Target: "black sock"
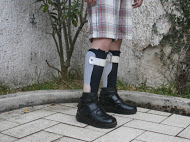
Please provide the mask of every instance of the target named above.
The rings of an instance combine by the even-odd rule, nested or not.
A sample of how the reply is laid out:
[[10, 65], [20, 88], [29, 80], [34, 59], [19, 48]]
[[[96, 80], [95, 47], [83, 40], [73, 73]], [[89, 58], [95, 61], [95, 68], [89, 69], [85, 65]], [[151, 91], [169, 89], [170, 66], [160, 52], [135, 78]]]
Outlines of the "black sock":
[[[118, 63], [112, 63], [112, 69], [108, 76], [108, 82], [107, 87], [109, 87], [116, 88], [117, 86], [117, 79], [118, 67]], [[120, 54], [121, 52], [120, 51], [116, 51], [110, 50], [110, 52], [111, 52], [113, 56], [119, 56], [120, 58]]]

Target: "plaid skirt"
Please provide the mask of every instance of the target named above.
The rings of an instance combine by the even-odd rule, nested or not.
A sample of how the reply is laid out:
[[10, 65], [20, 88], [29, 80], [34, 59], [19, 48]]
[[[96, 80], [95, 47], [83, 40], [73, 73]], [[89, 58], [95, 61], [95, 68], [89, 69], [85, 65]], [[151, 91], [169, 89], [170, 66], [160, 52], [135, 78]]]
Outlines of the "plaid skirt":
[[91, 42], [93, 38], [112, 38], [113, 40], [118, 39], [132, 39], [132, 0], [97, 0], [97, 1], [96, 5], [92, 7], [90, 2], [87, 4], [88, 10], [88, 15], [89, 33], [89, 38]]

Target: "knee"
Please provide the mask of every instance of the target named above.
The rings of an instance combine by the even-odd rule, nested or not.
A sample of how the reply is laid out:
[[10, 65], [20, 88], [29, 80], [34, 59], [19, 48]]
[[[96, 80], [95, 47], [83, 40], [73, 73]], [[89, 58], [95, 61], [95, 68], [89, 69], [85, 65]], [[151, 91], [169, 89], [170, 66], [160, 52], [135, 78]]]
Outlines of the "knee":
[[122, 39], [119, 39], [114, 42], [113, 41], [110, 47], [110, 50], [120, 50], [122, 42]]
[[93, 42], [98, 43], [106, 47], [109, 47], [112, 41], [112, 39], [108, 38], [95, 38], [93, 41]]
[[115, 41], [115, 43], [116, 45], [121, 46], [122, 43], [122, 39], [119, 39]]
[[112, 42], [112, 39], [108, 38], [97, 38], [93, 39], [93, 41], [91, 47], [92, 48], [98, 49], [99, 48], [107, 52], [108, 52], [110, 46]]

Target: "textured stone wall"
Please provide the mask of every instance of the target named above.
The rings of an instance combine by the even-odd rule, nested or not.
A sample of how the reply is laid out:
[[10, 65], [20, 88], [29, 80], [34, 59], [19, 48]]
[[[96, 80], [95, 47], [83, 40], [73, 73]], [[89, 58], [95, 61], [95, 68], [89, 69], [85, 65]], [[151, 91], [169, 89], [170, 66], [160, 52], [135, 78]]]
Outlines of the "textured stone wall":
[[[45, 61], [46, 59], [50, 60], [52, 64], [58, 64], [57, 54], [54, 48], [54, 44], [51, 36], [47, 34], [50, 30], [50, 25], [49, 27], [48, 20], [44, 14], [38, 11], [40, 5], [35, 5], [33, 0], [1, 0], [0, 11], [0, 82], [9, 86], [14, 87], [24, 86], [35, 83], [39, 81], [51, 79], [52, 74], [54, 71], [47, 66]], [[34, 13], [36, 17], [37, 24], [30, 23], [30, 18]]]
[[[46, 15], [38, 10], [39, 6], [40, 5], [34, 4], [34, 0], [1, 0], [0, 11], [0, 83], [5, 84], [11, 87], [19, 87], [28, 85], [39, 82], [50, 80], [54, 77], [52, 74], [56, 75], [58, 73], [48, 67], [45, 61], [46, 59], [55, 66], [59, 67], [59, 60], [55, 49], [55, 45], [50, 35], [46, 34], [51, 31]], [[160, 85], [167, 82], [162, 73], [163, 69], [160, 62], [159, 57], [159, 43], [163, 36], [163, 34], [167, 33], [171, 25], [165, 17], [165, 11], [159, 0], [145, 0], [142, 7], [134, 10], [133, 18], [134, 24], [134, 37], [132, 41], [124, 40], [121, 51], [121, 58], [119, 68], [119, 79], [130, 84], [139, 84], [146, 81], [148, 86], [158, 87]], [[76, 70], [83, 73], [84, 61], [85, 54], [90, 46], [88, 39], [88, 28], [86, 24], [77, 41], [75, 50], [73, 54], [71, 69], [72, 71]], [[30, 17], [35, 13], [37, 24], [30, 23]], [[156, 35], [153, 31], [156, 26], [157, 31]]]

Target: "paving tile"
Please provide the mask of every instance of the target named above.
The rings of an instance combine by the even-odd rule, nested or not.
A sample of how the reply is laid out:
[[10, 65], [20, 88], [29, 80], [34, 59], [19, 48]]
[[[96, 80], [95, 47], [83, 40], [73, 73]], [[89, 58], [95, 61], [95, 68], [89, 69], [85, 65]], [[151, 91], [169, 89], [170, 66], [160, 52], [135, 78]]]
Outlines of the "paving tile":
[[130, 142], [142, 142], [144, 141], [134, 140], [132, 141]]
[[106, 129], [93, 127], [94, 126], [87, 125], [89, 126], [85, 127], [85, 129], [89, 129], [94, 131], [101, 132], [103, 134], [107, 133], [111, 131], [112, 131], [118, 127], [117, 125], [115, 128]]
[[5, 119], [1, 118], [0, 117], [0, 122], [3, 121], [5, 121]]
[[122, 117], [115, 115], [112, 116], [115, 117], [117, 120], [117, 125], [119, 126], [123, 125], [128, 122], [132, 120], [133, 120], [133, 119], [125, 117]]
[[0, 132], [7, 129], [14, 127], [19, 125], [20, 124], [12, 122], [6, 121], [0, 121]]
[[171, 126], [161, 124], [150, 122], [138, 120], [133, 120], [123, 126], [131, 127], [139, 129], [143, 129], [144, 130], [156, 132], [166, 134], [175, 136], [176, 135], [184, 129], [182, 128]]
[[82, 128], [69, 125], [63, 124], [59, 124], [57, 125], [56, 125], [52, 127], [45, 129], [45, 131], [47, 131], [63, 135], [65, 136], [74, 138], [87, 141], [91, 141], [103, 135], [103, 133], [102, 133], [88, 129], [86, 129]]
[[184, 128], [188, 126], [189, 124], [190, 126], [190, 117], [186, 116], [179, 115], [175, 114], [172, 115], [162, 122], [162, 124], [172, 125], [173, 126], [183, 127]]
[[115, 114], [116, 115], [123, 117], [133, 118], [136, 119], [148, 121], [155, 122], [159, 123], [160, 122], [167, 118], [166, 116], [161, 116], [153, 114], [144, 113], [140, 112], [135, 113], [137, 114], [129, 115]]
[[55, 105], [53, 106], [49, 106], [44, 109], [50, 111], [51, 111], [64, 113], [74, 115], [76, 115], [76, 108], [72, 108], [67, 106], [59, 105]]
[[169, 116], [173, 114], [171, 113], [165, 112], [153, 110], [148, 111], [147, 113], [159, 115], [165, 116]]
[[78, 103], [60, 103], [60, 105], [64, 105], [65, 106], [77, 108]]
[[14, 138], [0, 133], [0, 142], [13, 142], [18, 139], [16, 138]]
[[145, 108], [137, 107], [137, 111], [140, 112], [147, 112], [151, 110], [146, 108]]
[[85, 142], [80, 140], [79, 140], [66, 137], [63, 137], [59, 139], [53, 142]]
[[181, 132], [178, 136], [190, 139], [190, 127], [189, 125], [186, 129]]
[[35, 121], [34, 121], [21, 125], [17, 127], [12, 128], [2, 132], [1, 133], [9, 135], [14, 137], [21, 138], [23, 137], [39, 131], [41, 131], [41, 130], [54, 125], [59, 123], [60, 122], [56, 122], [44, 119], [39, 119]]
[[[11, 111], [0, 113], [0, 118], [3, 119], [8, 119], [21, 115], [20, 112], [22, 110], [14, 110], [12, 111]], [[25, 112], [23, 111], [23, 113], [27, 113]]]
[[[71, 107], [72, 105], [72, 103], [69, 103], [68, 106], [66, 105], [67, 103], [63, 105], [61, 104], [53, 106], [46, 107], [45, 110], [58, 112], [71, 115], [76, 116], [77, 110], [77, 108], [75, 107]], [[111, 115], [113, 114], [112, 112]]]
[[95, 142], [129, 142], [135, 138], [136, 137], [143, 133], [145, 131], [136, 129], [125, 127], [121, 127], [103, 136], [98, 139], [95, 140]]
[[[109, 129], [103, 129], [97, 128], [81, 123], [77, 122], [75, 117], [77, 109], [77, 103], [62, 103], [51, 105], [51, 104], [28, 107], [24, 108], [3, 113], [0, 113], [0, 142], [9, 142], [13, 141], [20, 142], [25, 142], [29, 141], [34, 142], [51, 142], [49, 141], [58, 142], [74, 142], [91, 141], [95, 140], [95, 142], [123, 142], [165, 142], [190, 142], [190, 117], [189, 117], [163, 112], [138, 107], [138, 112], [133, 115], [123, 115], [111, 113], [108, 114], [115, 116], [117, 120], [118, 124], [115, 128]], [[179, 137], [173, 137], [178, 134]]]
[[190, 140], [177, 137], [166, 135], [152, 132], [148, 132], [148, 131], [146, 132], [135, 139], [147, 142], [190, 142]]
[[51, 105], [52, 104], [44, 104], [42, 105], [38, 105], [29, 107], [33, 110], [37, 110], [45, 108]]
[[39, 131], [41, 132], [35, 133], [33, 134], [23, 138], [16, 141], [14, 142], [50, 142], [59, 138], [64, 137], [61, 135], [55, 134], [44, 131]]
[[34, 111], [29, 113], [23, 114], [13, 118], [8, 119], [8, 121], [15, 122], [21, 124], [26, 123], [32, 121], [36, 119], [38, 119], [42, 117], [44, 117], [55, 113], [57, 112], [53, 112], [44, 110], [36, 110], [38, 111]]
[[68, 110], [64, 110], [60, 113], [68, 114], [71, 115], [76, 116], [77, 110], [76, 108], [72, 108]]
[[28, 113], [41, 109], [46, 107], [50, 105], [48, 104], [46, 105], [40, 105], [36, 106], [26, 107], [19, 109], [14, 110], [2, 113], [0, 113], [0, 119], [8, 119], [19, 116], [19, 115]]
[[49, 116], [45, 117], [45, 119], [54, 120], [52, 121], [57, 121], [68, 124], [77, 126], [82, 127], [88, 126], [86, 125], [88, 124], [81, 123], [77, 121], [75, 116], [68, 115], [59, 113]]
[[115, 117], [117, 120], [117, 126], [114, 128], [108, 129], [104, 129], [93, 127], [89, 125], [86, 127], [84, 128], [93, 130], [98, 131], [103, 133], [107, 133], [115, 129], [117, 129], [117, 127], [121, 127], [119, 126], [123, 125], [128, 122], [132, 120], [131, 118], [122, 117], [114, 115], [112, 116]]

